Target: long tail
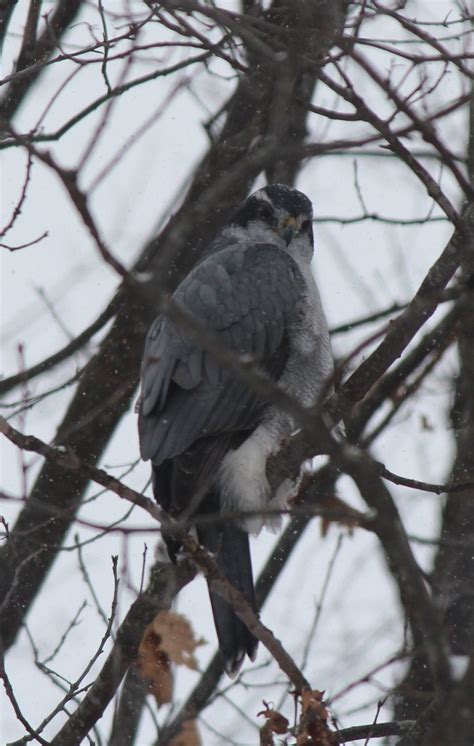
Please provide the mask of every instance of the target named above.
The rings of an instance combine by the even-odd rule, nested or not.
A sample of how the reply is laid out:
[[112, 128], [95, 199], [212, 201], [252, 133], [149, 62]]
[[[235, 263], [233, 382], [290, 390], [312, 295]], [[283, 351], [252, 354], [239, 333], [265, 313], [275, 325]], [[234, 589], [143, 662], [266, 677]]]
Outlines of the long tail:
[[[173, 515], [179, 515], [187, 503], [182, 498], [205, 490], [205, 496], [196, 507], [196, 515], [219, 513], [220, 498], [216, 488], [207, 489], [216, 462], [222, 460], [222, 451], [229, 447], [229, 442], [221, 438], [216, 445], [209, 439], [210, 448], [206, 443], [158, 466], [153, 468], [153, 484], [156, 500]], [[234, 523], [208, 523], [197, 524], [198, 540], [215, 556], [219, 569], [229, 582], [242, 593], [256, 612], [256, 605], [248, 534]], [[220, 648], [228, 675], [234, 677], [238, 672], [245, 656], [255, 659], [258, 642], [245, 625], [236, 615], [229, 604], [217, 594], [210, 592], [210, 599]], [[170, 557], [174, 562], [180, 547], [179, 542], [164, 535]], [[243, 435], [237, 434], [240, 441]]]
[[[220, 570], [230, 583], [242, 593], [255, 611], [257, 610], [254, 587], [248, 534], [234, 524], [227, 523], [222, 526], [201, 526], [198, 530], [199, 541], [210, 551], [214, 553]], [[219, 595], [210, 591], [210, 598], [220, 650], [223, 657], [227, 674], [232, 678], [236, 676], [246, 655], [253, 661], [257, 651], [258, 641], [234, 612], [229, 604]]]

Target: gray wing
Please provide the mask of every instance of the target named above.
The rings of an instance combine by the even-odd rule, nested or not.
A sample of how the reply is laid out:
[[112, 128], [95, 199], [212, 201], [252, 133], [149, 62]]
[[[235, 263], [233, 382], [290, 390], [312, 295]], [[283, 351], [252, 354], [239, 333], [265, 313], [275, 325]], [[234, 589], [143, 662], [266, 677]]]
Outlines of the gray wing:
[[[289, 355], [289, 336], [292, 324], [297, 323], [304, 285], [296, 264], [289, 255], [268, 243], [253, 246], [231, 247], [209, 256], [188, 275], [172, 298], [214, 335], [222, 346], [239, 354], [250, 355], [277, 381]], [[255, 426], [263, 405], [263, 401], [216, 361], [211, 354], [193, 344], [185, 332], [168, 319], [159, 317], [151, 327], [146, 340], [142, 369], [142, 386], [139, 419], [140, 442], [142, 458], [151, 459], [155, 465], [184, 452], [198, 439], [214, 434], [249, 429]]]

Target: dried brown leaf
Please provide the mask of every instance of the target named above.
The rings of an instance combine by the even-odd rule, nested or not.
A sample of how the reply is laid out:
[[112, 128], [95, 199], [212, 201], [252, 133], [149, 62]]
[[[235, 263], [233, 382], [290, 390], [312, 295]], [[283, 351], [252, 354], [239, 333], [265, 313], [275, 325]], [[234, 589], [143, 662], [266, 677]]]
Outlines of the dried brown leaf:
[[160, 648], [167, 654], [171, 662], [179, 665], [183, 665], [193, 670], [197, 670], [197, 661], [194, 655], [196, 648], [203, 644], [203, 639], [196, 639], [190, 622], [182, 615], [177, 613], [166, 611], [162, 611], [155, 618], [150, 626], [153, 631], [161, 640]]
[[271, 707], [267, 702], [263, 701], [265, 708], [256, 715], [266, 717], [266, 723], [260, 728], [260, 746], [274, 746], [273, 733], [281, 735], [288, 733], [289, 722], [283, 715]]
[[154, 633], [150, 625], [145, 632], [139, 647], [139, 652], [137, 660], [137, 666], [142, 678], [147, 680], [150, 692], [154, 695], [158, 706], [171, 702], [172, 696], [172, 680], [169, 656], [164, 651], [160, 649], [161, 642], [161, 638]]
[[302, 709], [298, 731], [296, 746], [333, 746], [337, 743], [335, 734], [329, 728], [327, 722], [329, 715], [323, 698], [324, 693], [317, 690], [307, 690], [302, 693], [301, 698], [301, 703]]
[[141, 676], [149, 682], [150, 692], [155, 696], [158, 706], [170, 702], [172, 697], [172, 684], [171, 663], [185, 666], [196, 670], [197, 662], [194, 656], [194, 651], [203, 641], [195, 639], [191, 625], [186, 618], [173, 612], [161, 611], [145, 631], [139, 649], [137, 664]]
[[329, 715], [323, 699], [324, 693], [318, 690], [304, 690], [301, 695], [301, 700], [302, 714], [306, 713], [309, 709], [317, 712], [318, 716], [326, 721]]
[[325, 538], [332, 523], [347, 527], [349, 536], [352, 536], [354, 528], [358, 526], [358, 521], [360, 514], [344, 501], [335, 495], [331, 495], [330, 497], [326, 497], [320, 502], [319, 506], [335, 512], [340, 512], [344, 515], [339, 518], [334, 518], [322, 517], [321, 524], [321, 536]]

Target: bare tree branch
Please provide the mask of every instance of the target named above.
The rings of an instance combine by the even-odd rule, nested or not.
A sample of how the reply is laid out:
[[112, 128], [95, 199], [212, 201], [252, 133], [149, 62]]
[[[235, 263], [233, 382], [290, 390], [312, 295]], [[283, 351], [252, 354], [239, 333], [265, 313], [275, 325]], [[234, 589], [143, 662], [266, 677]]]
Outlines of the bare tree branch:
[[148, 589], [138, 597], [129, 610], [117, 633], [115, 644], [102, 669], [79, 706], [51, 742], [51, 746], [77, 746], [102, 715], [105, 708], [115, 694], [129, 666], [137, 657], [138, 647], [145, 628], [152, 621], [159, 611], [169, 609], [175, 595], [194, 577], [195, 571], [187, 562], [176, 566], [167, 563], [156, 567]]
[[[82, 5], [82, 0], [60, 0], [54, 12], [47, 22], [46, 27], [41, 35], [32, 46], [28, 45], [28, 53], [27, 58], [30, 63], [40, 62], [47, 59], [56, 48], [61, 39], [80, 12]], [[18, 79], [12, 80], [0, 102], [0, 123], [3, 122], [2, 126], [9, 122], [15, 114], [24, 99], [41, 72], [42, 68], [33, 67], [28, 74]], [[22, 67], [28, 61], [24, 53], [20, 58], [19, 62]]]
[[437, 687], [444, 691], [448, 690], [451, 682], [451, 676], [446, 643], [439, 613], [429, 594], [411, 549], [397, 509], [390, 493], [378, 474], [377, 466], [368, 455], [350, 446], [343, 446], [337, 458], [339, 466], [353, 478], [364, 500], [375, 511], [373, 527], [381, 542], [391, 571], [398, 585], [401, 599], [417, 646], [423, 646]]
[[4, 395], [25, 381], [29, 381], [38, 376], [50, 370], [58, 364], [66, 360], [83, 347], [113, 316], [115, 312], [115, 301], [113, 298], [102, 313], [85, 329], [60, 350], [27, 370], [21, 372], [0, 380], [0, 395]]

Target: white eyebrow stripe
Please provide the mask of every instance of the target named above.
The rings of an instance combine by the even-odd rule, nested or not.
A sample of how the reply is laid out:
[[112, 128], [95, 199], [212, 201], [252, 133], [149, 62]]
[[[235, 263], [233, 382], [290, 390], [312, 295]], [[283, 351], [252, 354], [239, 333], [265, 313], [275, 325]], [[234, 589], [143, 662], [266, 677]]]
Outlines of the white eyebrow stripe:
[[259, 199], [268, 203], [273, 207], [273, 203], [268, 195], [265, 191], [264, 188], [261, 189], [255, 192], [253, 196], [258, 198]]

